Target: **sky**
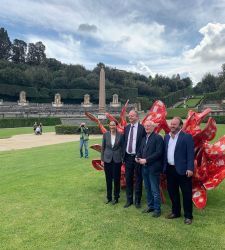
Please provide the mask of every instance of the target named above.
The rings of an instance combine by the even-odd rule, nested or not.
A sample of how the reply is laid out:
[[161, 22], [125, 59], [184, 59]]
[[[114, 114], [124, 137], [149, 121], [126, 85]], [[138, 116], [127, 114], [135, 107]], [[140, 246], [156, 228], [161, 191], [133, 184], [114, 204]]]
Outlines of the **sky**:
[[221, 71], [221, 66], [225, 61], [225, 0], [95, 0], [50, 0], [46, 1], [40, 0], [0, 0], [0, 27], [5, 27], [12, 42], [15, 38], [23, 40], [28, 43], [42, 41], [46, 47], [46, 55], [68, 64], [80, 64], [91, 70], [100, 62], [110, 67], [140, 73], [146, 76], [160, 74], [170, 77], [175, 74], [179, 74], [183, 77], [189, 76], [195, 85], [207, 72], [216, 75]]

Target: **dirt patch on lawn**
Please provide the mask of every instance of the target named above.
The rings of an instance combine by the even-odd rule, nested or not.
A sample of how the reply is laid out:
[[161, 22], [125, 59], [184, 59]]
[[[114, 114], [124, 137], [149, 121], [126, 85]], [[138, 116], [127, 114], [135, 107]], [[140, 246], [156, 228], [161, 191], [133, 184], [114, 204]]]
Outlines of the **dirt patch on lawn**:
[[[58, 144], [62, 143], [75, 141], [79, 141], [79, 135], [56, 135], [55, 132], [48, 132], [50, 133], [45, 133], [41, 135], [27, 134], [12, 136], [11, 138], [1, 139], [0, 140], [0, 151], [4, 151], [22, 149], [28, 148], [37, 147], [48, 145]], [[102, 135], [94, 135], [89, 137], [91, 138], [89, 139], [102, 138]]]

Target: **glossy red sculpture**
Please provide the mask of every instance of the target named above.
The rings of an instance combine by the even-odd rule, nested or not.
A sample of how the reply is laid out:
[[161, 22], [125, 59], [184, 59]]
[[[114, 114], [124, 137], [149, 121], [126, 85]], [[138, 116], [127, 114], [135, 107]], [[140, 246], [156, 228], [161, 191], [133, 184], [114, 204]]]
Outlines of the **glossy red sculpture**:
[[[195, 166], [193, 178], [193, 183], [192, 198], [193, 202], [197, 208], [203, 208], [206, 206], [207, 198], [207, 194], [206, 190], [214, 189], [222, 182], [225, 177], [225, 135], [220, 140], [213, 144], [209, 144], [209, 141], [213, 140], [217, 131], [216, 123], [214, 119], [210, 117], [204, 129], [199, 128], [202, 121], [211, 111], [211, 109], [207, 109], [201, 113], [198, 113], [190, 110], [187, 118], [182, 129], [183, 131], [192, 135], [195, 146]], [[143, 125], [148, 119], [159, 125], [155, 128], [155, 132], [158, 133], [162, 130], [166, 133], [171, 132], [166, 119], [167, 112], [164, 103], [160, 101], [156, 101], [146, 116], [142, 121]], [[123, 134], [124, 128], [127, 124], [126, 119], [126, 112], [128, 101], [127, 101], [121, 112], [117, 130]], [[163, 203], [165, 199], [163, 192], [166, 188], [166, 176], [162, 173], [160, 184], [161, 196]], [[98, 124], [102, 133], [107, 131], [98, 119], [90, 113], [86, 112], [87, 117]], [[125, 176], [125, 167], [123, 163], [121, 170], [121, 186], [123, 189], [126, 185]], [[99, 171], [104, 170], [100, 160], [93, 160], [92, 164], [95, 169]], [[96, 144], [90, 147], [101, 153], [101, 145]], [[107, 118], [111, 121], [116, 120], [110, 113], [106, 113]]]

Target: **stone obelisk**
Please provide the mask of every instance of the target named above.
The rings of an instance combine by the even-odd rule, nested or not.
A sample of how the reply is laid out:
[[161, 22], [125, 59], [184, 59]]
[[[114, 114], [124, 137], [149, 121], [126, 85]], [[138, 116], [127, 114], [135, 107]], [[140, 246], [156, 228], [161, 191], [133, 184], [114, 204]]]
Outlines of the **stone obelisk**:
[[105, 72], [103, 67], [101, 67], [100, 74], [99, 89], [99, 113], [105, 113]]

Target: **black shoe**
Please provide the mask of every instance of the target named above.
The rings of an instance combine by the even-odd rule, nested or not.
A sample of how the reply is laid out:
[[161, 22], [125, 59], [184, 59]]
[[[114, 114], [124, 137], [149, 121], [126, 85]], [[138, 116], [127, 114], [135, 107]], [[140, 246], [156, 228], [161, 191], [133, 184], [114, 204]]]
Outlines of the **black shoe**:
[[149, 213], [154, 211], [154, 209], [148, 208], [149, 207], [145, 208], [142, 212], [143, 213]]
[[169, 219], [173, 219], [181, 217], [179, 216], [181, 215], [177, 215], [175, 214], [171, 213], [164, 218]]
[[184, 219], [184, 223], [188, 225], [192, 224], [192, 219], [186, 218]]
[[141, 204], [139, 203], [135, 203], [135, 207], [138, 209], [141, 208]]
[[107, 200], [105, 204], [108, 204], [113, 201], [111, 200]]
[[118, 204], [118, 199], [115, 199], [112, 203], [112, 205], [114, 205]]
[[161, 216], [161, 212], [158, 212], [154, 211], [152, 215], [152, 217], [157, 218]]
[[130, 207], [133, 203], [134, 202], [127, 202], [124, 206], [124, 208], [126, 208]]

